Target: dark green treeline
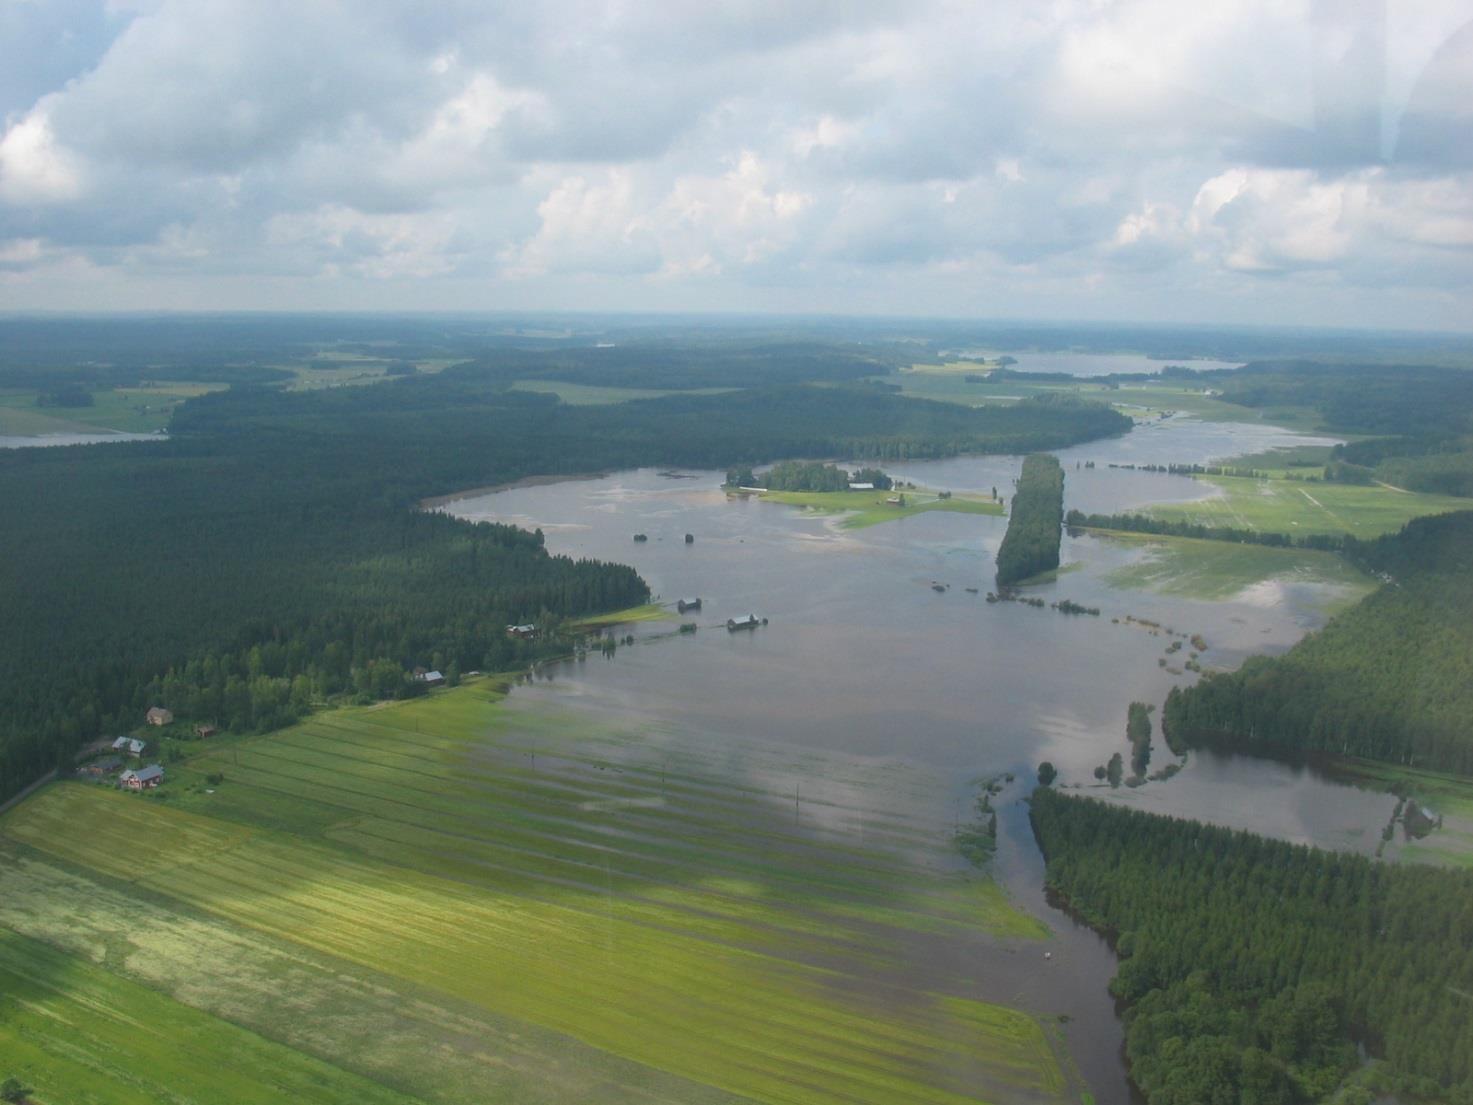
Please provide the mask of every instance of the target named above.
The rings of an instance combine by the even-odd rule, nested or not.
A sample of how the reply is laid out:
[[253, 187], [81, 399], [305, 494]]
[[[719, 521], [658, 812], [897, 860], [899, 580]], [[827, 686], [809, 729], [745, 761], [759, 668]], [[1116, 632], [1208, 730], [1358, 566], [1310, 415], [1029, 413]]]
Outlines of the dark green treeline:
[[[1113, 936], [1122, 961], [1110, 988], [1126, 1005], [1126, 1049], [1133, 1078], [1153, 1105], [1283, 1105], [1324, 1100], [1358, 1065], [1355, 1041], [1385, 1059], [1370, 1079], [1378, 1088], [1462, 1103], [1473, 1099], [1473, 872], [1390, 865], [1142, 812], [1040, 788], [1032, 795], [1032, 824], [1047, 861], [1047, 884], [1091, 925]], [[1345, 1100], [1370, 1101], [1370, 1093], [1356, 1088]]]
[[1057, 458], [1051, 455], [1031, 455], [1025, 458], [1016, 493], [1013, 497], [1008, 526], [997, 555], [997, 585], [1006, 587], [1059, 566], [1059, 552], [1062, 534], [1064, 474]]

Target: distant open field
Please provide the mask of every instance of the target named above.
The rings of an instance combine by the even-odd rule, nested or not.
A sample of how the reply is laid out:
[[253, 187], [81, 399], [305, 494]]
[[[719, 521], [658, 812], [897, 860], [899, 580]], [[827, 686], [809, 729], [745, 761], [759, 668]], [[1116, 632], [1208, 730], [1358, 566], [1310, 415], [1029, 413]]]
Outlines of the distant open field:
[[719, 394], [735, 390], [731, 388], [705, 388], [681, 390], [622, 387], [609, 387], [543, 380], [521, 380], [511, 385], [513, 390], [556, 395], [562, 402], [572, 406], [584, 406], [605, 405], [640, 399], [658, 398], [676, 394], [702, 395]]
[[955, 495], [943, 500], [933, 491], [918, 489], [903, 492], [906, 501], [904, 506], [887, 503], [887, 499], [902, 492], [849, 491], [827, 492], [798, 492], [770, 491], [761, 493], [761, 500], [797, 506], [820, 513], [847, 515], [840, 523], [843, 528], [857, 529], [930, 511], [943, 511], [1000, 516], [1005, 513], [1003, 504], [984, 497]]
[[1447, 496], [1412, 493], [1377, 485], [1367, 486], [1286, 480], [1207, 476], [1198, 478], [1223, 492], [1217, 496], [1189, 502], [1156, 505], [1149, 509], [1154, 516], [1196, 524], [1291, 534], [1348, 534], [1366, 539], [1397, 530], [1413, 517], [1473, 508], [1473, 500]]
[[[293, 373], [294, 379], [286, 384], [286, 389], [295, 391], [376, 383], [395, 378], [388, 374], [389, 367], [400, 359], [389, 355], [381, 357], [360, 353], [327, 350], [320, 352], [309, 358], [273, 365]], [[453, 364], [460, 363], [459, 358], [412, 358], [408, 361], [422, 374], [434, 374]]]
[[1231, 422], [1260, 422], [1308, 432], [1319, 428], [1319, 414], [1307, 408], [1287, 407], [1260, 409], [1235, 405], [1204, 393], [1203, 388], [1165, 381], [1109, 387], [1084, 376], [1072, 381], [1043, 380], [1033, 383], [1015, 376], [996, 381], [970, 382], [965, 377], [987, 374], [988, 369], [977, 364], [918, 365], [883, 378], [886, 382], [898, 385], [904, 395], [975, 406], [1011, 403], [1040, 394], [1063, 393], [1107, 403], [1138, 419], [1157, 417], [1167, 412], [1182, 412], [1204, 420]]
[[[80, 1008], [71, 1020], [30, 1014], [11, 1022], [28, 1047], [11, 1066], [38, 1087], [36, 1102], [129, 1100], [130, 1074], [104, 1045], [81, 1042], [76, 1023], [103, 1034], [115, 1003], [156, 1001], [169, 1012], [144, 1012], [189, 1040], [242, 1029], [284, 1051], [282, 1082], [311, 1071], [321, 1087], [284, 1089], [284, 1099], [307, 1101], [820, 1103], [1057, 1102], [1072, 1092], [1043, 1024], [1028, 1014], [979, 999], [948, 972], [917, 973], [912, 952], [939, 937], [966, 941], [1035, 940], [1047, 932], [955, 856], [946, 827], [915, 819], [895, 794], [928, 783], [894, 770], [775, 748], [694, 748], [615, 729], [583, 713], [500, 702], [487, 680], [410, 703], [328, 712], [275, 735], [199, 745], [155, 796], [127, 795], [95, 784], [57, 783], [0, 818], [0, 929], [53, 948], [45, 1009]], [[215, 1043], [175, 1047], [155, 1061], [154, 1078], [186, 1087], [208, 1077]]]
[[33, 391], [0, 391], [0, 434], [31, 436], [55, 433], [93, 433], [109, 430], [136, 433], [146, 433], [165, 428], [175, 407], [187, 399], [210, 391], [222, 389], [225, 385], [159, 382], [145, 386], [104, 390], [93, 393], [94, 404], [88, 408], [42, 407], [36, 405], [37, 393]]
[[1330, 613], [1353, 604], [1375, 587], [1375, 582], [1334, 553], [1207, 540], [1095, 531], [1116, 541], [1139, 545], [1148, 551], [1146, 559], [1111, 572], [1109, 579], [1111, 585], [1207, 600], [1225, 600], [1266, 581], [1328, 585], [1331, 589], [1324, 609]]

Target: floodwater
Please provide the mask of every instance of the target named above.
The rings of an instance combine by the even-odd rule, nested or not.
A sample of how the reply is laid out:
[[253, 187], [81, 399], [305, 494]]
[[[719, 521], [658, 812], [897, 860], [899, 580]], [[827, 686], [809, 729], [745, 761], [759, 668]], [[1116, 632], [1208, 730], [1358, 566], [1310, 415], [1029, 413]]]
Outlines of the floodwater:
[[[1064, 537], [1060, 578], [1029, 592], [1100, 608], [1101, 616], [1068, 616], [1014, 602], [986, 603], [1005, 518], [932, 512], [851, 532], [832, 519], [781, 505], [723, 494], [720, 473], [639, 471], [479, 495], [443, 507], [458, 516], [543, 529], [551, 552], [630, 563], [647, 579], [659, 602], [701, 596], [697, 634], [673, 636], [671, 622], [632, 627], [638, 641], [604, 660], [547, 665], [545, 681], [517, 691], [639, 725], [696, 748], [727, 751], [732, 771], [742, 771], [741, 748], [754, 740], [815, 754], [807, 763], [894, 764], [936, 780], [932, 790], [908, 797], [915, 822], [945, 828], [971, 806], [979, 778], [1010, 771], [1020, 780], [1001, 796], [996, 872], [1019, 904], [1041, 916], [1058, 934], [1048, 963], [1014, 948], [913, 948], [931, 970], [966, 979], [956, 956], [980, 957], [978, 995], [1046, 1013], [1067, 1013], [1070, 1052], [1100, 1105], [1132, 1101], [1119, 1053], [1120, 1027], [1105, 987], [1115, 962], [1103, 940], [1043, 901], [1041, 863], [1022, 802], [1041, 760], [1057, 765], [1061, 785], [1161, 813], [1193, 817], [1306, 843], [1372, 852], [1395, 799], [1337, 784], [1312, 770], [1264, 760], [1194, 753], [1176, 778], [1112, 791], [1092, 775], [1115, 752], [1130, 754], [1123, 733], [1128, 702], [1161, 703], [1170, 689], [1196, 677], [1175, 672], [1191, 645], [1168, 657], [1169, 631], [1206, 638], [1205, 666], [1232, 669], [1250, 654], [1281, 652], [1322, 622], [1329, 585], [1305, 583], [1259, 586], [1227, 602], [1200, 601], [1112, 587], [1109, 573], [1146, 554], [1136, 545], [1087, 536]], [[1110, 461], [1199, 463], [1300, 438], [1269, 427], [1170, 420], [1126, 437], [1065, 450], [1067, 505], [1098, 512], [1201, 497], [1209, 488], [1188, 478], [1107, 468]], [[1010, 494], [1022, 460], [1014, 456], [896, 464], [892, 474], [929, 487]], [[793, 766], [792, 786], [821, 794], [821, 769]], [[725, 619], [751, 613], [770, 619], [763, 629], [729, 634]], [[1153, 767], [1172, 760], [1158, 735]], [[854, 831], [846, 823], [817, 827], [824, 832]]]

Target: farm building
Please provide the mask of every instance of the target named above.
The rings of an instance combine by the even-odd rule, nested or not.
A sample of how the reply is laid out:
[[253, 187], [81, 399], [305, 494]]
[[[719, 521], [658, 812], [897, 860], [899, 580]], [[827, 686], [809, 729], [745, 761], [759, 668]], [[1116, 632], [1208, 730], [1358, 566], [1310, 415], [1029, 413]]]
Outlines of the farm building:
[[875, 489], [874, 483], [870, 482], [848, 482], [848, 489], [852, 491], [871, 491]]
[[416, 680], [430, 686], [438, 686], [442, 685], [446, 682], [445, 677], [439, 670], [429, 670], [415, 675]]
[[129, 789], [137, 790], [150, 789], [158, 786], [164, 775], [164, 770], [160, 764], [153, 764], [141, 769], [125, 771], [120, 777], [120, 784]]
[[152, 707], [147, 711], [146, 718], [147, 724], [157, 726], [164, 726], [172, 723], [174, 719], [172, 712], [167, 709], [160, 707]]
[[141, 755], [146, 748], [146, 742], [135, 738], [120, 736], [112, 744], [112, 748], [116, 751], [125, 752], [133, 756]]
[[756, 629], [761, 623], [757, 616], [749, 613], [748, 615], [733, 619], [728, 619], [727, 624], [728, 631], [733, 631], [745, 629]]
[[215, 735], [218, 731], [216, 727], [211, 725], [197, 725], [194, 731], [196, 736], [200, 738], [207, 738]]
[[702, 599], [698, 597], [687, 599], [681, 599], [676, 602], [678, 612], [683, 614], [688, 611], [696, 611], [702, 609]]
[[535, 624], [527, 623], [529, 624], [509, 625], [505, 628], [508, 636], [523, 639], [529, 639], [535, 636], [536, 632]]

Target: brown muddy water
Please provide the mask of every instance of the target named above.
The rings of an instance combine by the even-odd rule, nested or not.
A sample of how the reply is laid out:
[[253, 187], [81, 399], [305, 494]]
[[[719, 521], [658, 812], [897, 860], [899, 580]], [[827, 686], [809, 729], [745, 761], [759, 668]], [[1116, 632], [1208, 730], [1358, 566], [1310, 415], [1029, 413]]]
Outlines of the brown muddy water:
[[[682, 619], [620, 628], [637, 639], [614, 654], [548, 665], [512, 698], [520, 709], [552, 701], [646, 730], [650, 744], [698, 755], [734, 779], [809, 797], [807, 829], [860, 840], [867, 824], [903, 822], [942, 840], [969, 815], [980, 779], [1011, 772], [1016, 778], [996, 800], [1000, 838], [992, 869], [1017, 904], [1045, 921], [1056, 935], [1047, 943], [917, 937], [894, 949], [894, 968], [938, 988], [1064, 1018], [1069, 1053], [1100, 1105], [1133, 1102], [1120, 1055], [1121, 1029], [1106, 987], [1116, 963], [1105, 941], [1046, 902], [1041, 861], [1022, 802], [1043, 759], [1058, 766], [1060, 784], [1111, 800], [1327, 847], [1373, 851], [1395, 799], [1341, 785], [1306, 767], [1195, 752], [1175, 779], [1115, 790], [1097, 783], [1092, 772], [1115, 752], [1129, 755], [1124, 733], [1128, 702], [1162, 703], [1170, 688], [1196, 678], [1160, 667], [1171, 630], [1207, 639], [1206, 666], [1232, 669], [1253, 653], [1282, 651], [1323, 622], [1332, 585], [1284, 579], [1225, 601], [1203, 601], [1114, 588], [1109, 573], [1147, 554], [1138, 546], [1087, 536], [1064, 538], [1064, 573], [1030, 593], [1101, 608], [1101, 617], [1069, 616], [1012, 602], [986, 603], [1005, 518], [932, 512], [850, 532], [829, 517], [722, 493], [720, 472], [642, 470], [463, 498], [441, 507], [457, 516], [543, 529], [550, 551], [633, 564], [663, 603], [700, 596], [704, 609]], [[1198, 463], [1305, 439], [1270, 427], [1170, 421], [1119, 439], [1064, 451], [1067, 505], [1102, 512], [1201, 497], [1207, 489], [1187, 478], [1109, 469], [1109, 463]], [[930, 487], [1009, 494], [1022, 462], [1014, 456], [895, 464], [891, 474]], [[755, 631], [728, 633], [725, 620], [751, 612], [770, 621]], [[886, 771], [929, 784], [884, 788]], [[1172, 760], [1157, 734], [1153, 769]], [[787, 759], [747, 751], [756, 746], [789, 750]], [[679, 620], [697, 622], [696, 634], [676, 635]]]

